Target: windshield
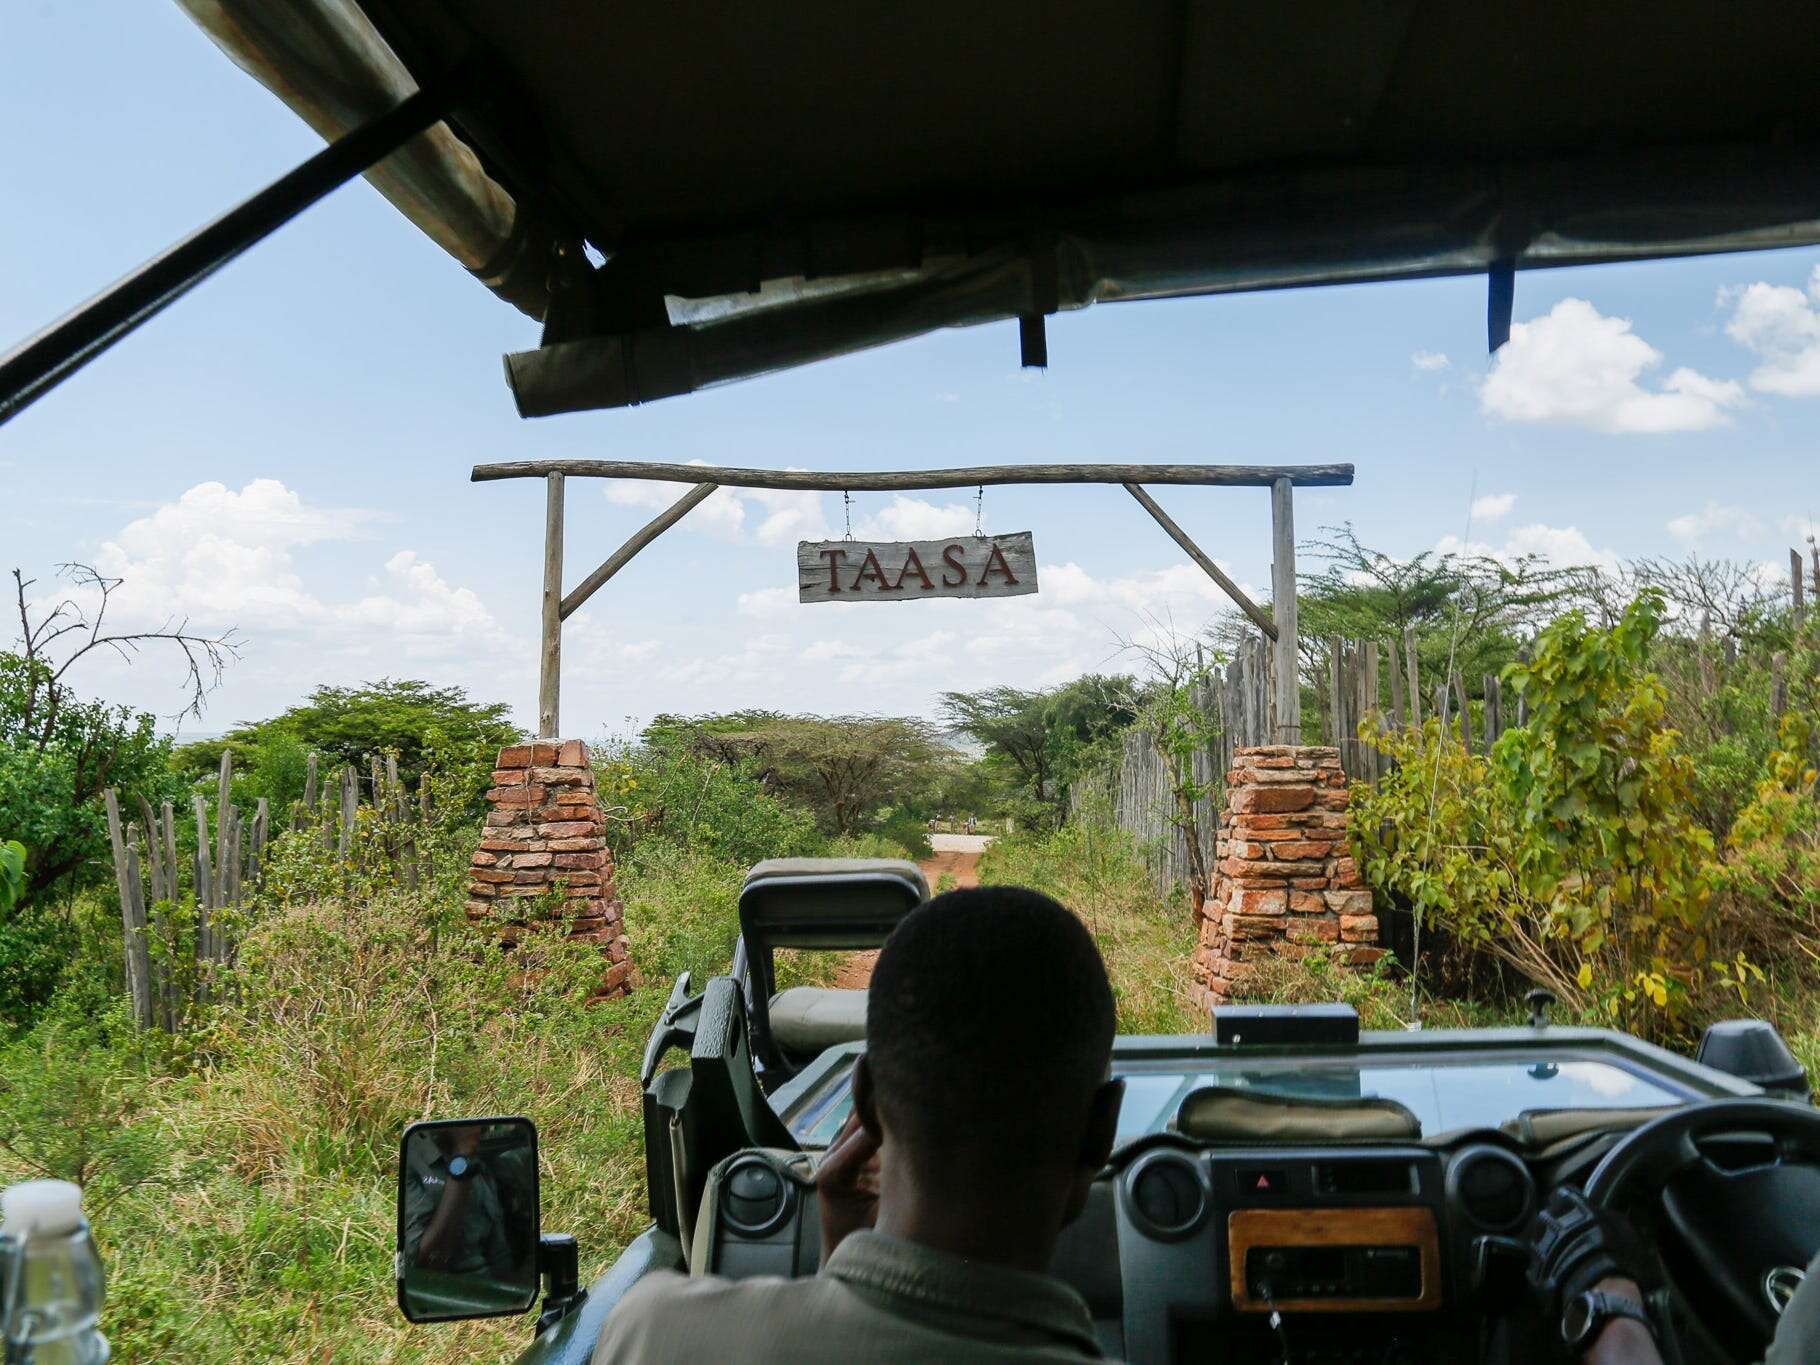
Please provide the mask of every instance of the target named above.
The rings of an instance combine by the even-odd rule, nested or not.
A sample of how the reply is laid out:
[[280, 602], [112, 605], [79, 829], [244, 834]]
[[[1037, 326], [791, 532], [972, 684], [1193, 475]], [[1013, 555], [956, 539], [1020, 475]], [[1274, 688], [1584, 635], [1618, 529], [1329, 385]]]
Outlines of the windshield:
[[[1530, 1056], [1488, 1058], [1354, 1060], [1325, 1063], [1286, 1059], [1190, 1067], [1179, 1064], [1120, 1066], [1113, 1068], [1127, 1082], [1118, 1135], [1119, 1143], [1163, 1129], [1191, 1091], [1214, 1085], [1320, 1099], [1387, 1098], [1403, 1104], [1417, 1116], [1425, 1136], [1463, 1128], [1494, 1128], [1528, 1110], [1559, 1109], [1637, 1108], [1676, 1104], [1696, 1097], [1694, 1092], [1666, 1079], [1606, 1059]], [[789, 1120], [791, 1129], [806, 1147], [827, 1146], [851, 1110], [847, 1065]]]

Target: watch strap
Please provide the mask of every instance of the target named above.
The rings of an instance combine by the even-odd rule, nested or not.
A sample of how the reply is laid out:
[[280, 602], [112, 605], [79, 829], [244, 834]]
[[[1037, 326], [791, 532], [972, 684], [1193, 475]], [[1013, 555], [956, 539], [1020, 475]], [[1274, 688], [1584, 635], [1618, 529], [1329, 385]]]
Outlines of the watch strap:
[[1577, 1335], [1568, 1336], [1567, 1324], [1563, 1321], [1563, 1335], [1569, 1346], [1582, 1347], [1590, 1344], [1605, 1324], [1615, 1318], [1629, 1318], [1640, 1323], [1653, 1334], [1653, 1323], [1645, 1306], [1636, 1300], [1626, 1296], [1595, 1289], [1586, 1291], [1578, 1297], [1578, 1302], [1585, 1305], [1586, 1311], [1581, 1330]]

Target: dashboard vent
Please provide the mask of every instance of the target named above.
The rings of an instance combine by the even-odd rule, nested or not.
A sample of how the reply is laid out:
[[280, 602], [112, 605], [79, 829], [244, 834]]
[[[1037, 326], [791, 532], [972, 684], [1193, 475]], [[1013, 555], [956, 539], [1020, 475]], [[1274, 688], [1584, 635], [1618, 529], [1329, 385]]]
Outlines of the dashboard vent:
[[1208, 1198], [1207, 1189], [1197, 1165], [1189, 1158], [1178, 1153], [1160, 1152], [1146, 1157], [1135, 1166], [1128, 1181], [1128, 1189], [1135, 1222], [1151, 1235], [1167, 1239], [1185, 1236], [1199, 1226], [1207, 1212]]
[[1499, 1148], [1484, 1146], [1471, 1148], [1457, 1157], [1450, 1169], [1448, 1179], [1449, 1192], [1456, 1206], [1482, 1228], [1498, 1232], [1514, 1230], [1531, 1213], [1535, 1199], [1535, 1184], [1527, 1166], [1515, 1155]]

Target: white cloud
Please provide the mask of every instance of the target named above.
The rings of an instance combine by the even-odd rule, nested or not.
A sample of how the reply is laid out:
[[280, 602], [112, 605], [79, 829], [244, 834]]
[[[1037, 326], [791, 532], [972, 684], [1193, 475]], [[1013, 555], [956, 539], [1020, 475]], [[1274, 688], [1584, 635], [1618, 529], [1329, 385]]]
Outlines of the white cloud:
[[975, 508], [961, 503], [936, 504], [920, 499], [899, 494], [893, 496], [888, 506], [855, 524], [855, 536], [861, 539], [890, 540], [936, 539], [968, 534], [976, 528]]
[[[799, 540], [828, 539], [845, 531], [845, 510], [832, 496], [809, 492], [721, 488], [692, 510], [678, 527], [728, 542], [771, 546], [793, 544]], [[852, 533], [859, 539], [886, 540], [929, 539], [972, 533], [977, 518], [970, 502], [936, 503], [896, 493], [881, 508], [875, 495], [854, 498]], [[628, 480], [608, 482], [605, 497], [614, 504], [657, 511], [671, 506], [683, 493], [684, 485]]]
[[[282, 706], [317, 681], [351, 681], [412, 671], [499, 674], [500, 661], [523, 653], [473, 589], [449, 583], [432, 563], [410, 549], [394, 550], [371, 575], [359, 595], [324, 597], [306, 577], [297, 555], [314, 547], [355, 539], [380, 518], [367, 510], [316, 506], [275, 479], [254, 479], [237, 492], [216, 481], [200, 484], [127, 525], [100, 546], [93, 561], [102, 574], [123, 580], [109, 602], [109, 625], [119, 629], [155, 628], [173, 619], [187, 620], [194, 632], [214, 634], [234, 628], [244, 642], [242, 662], [231, 666], [227, 680], [243, 693], [256, 690]], [[124, 663], [109, 661], [98, 671], [115, 680], [141, 706], [168, 713], [181, 704], [157, 662], [128, 673]]]
[[1448, 368], [1451, 363], [1449, 357], [1443, 353], [1419, 349], [1411, 354], [1411, 362], [1415, 369], [1426, 372], [1438, 371]]
[[1506, 516], [1513, 510], [1516, 500], [1516, 495], [1512, 493], [1482, 495], [1471, 503], [1470, 515], [1473, 522], [1492, 522], [1500, 520]]
[[1710, 501], [1699, 511], [1672, 518], [1666, 525], [1670, 534], [1684, 543], [1692, 544], [1717, 538], [1752, 540], [1761, 538], [1767, 529], [1761, 519], [1743, 507], [1732, 505], [1721, 505]]
[[1726, 325], [1727, 335], [1757, 355], [1763, 361], [1748, 379], [1752, 389], [1784, 396], [1805, 397], [1820, 395], [1820, 266], [1815, 267], [1805, 290], [1759, 282], [1740, 288], [1720, 289], [1719, 306], [1730, 306], [1732, 314]]
[[1526, 556], [1537, 556], [1555, 567], [1591, 566], [1614, 572], [1619, 568], [1619, 558], [1613, 550], [1595, 547], [1577, 527], [1554, 527], [1539, 522], [1510, 529], [1501, 545], [1480, 541], [1465, 541], [1454, 535], [1444, 536], [1435, 547], [1442, 554], [1478, 555], [1509, 565]]
[[1639, 379], [1662, 363], [1663, 354], [1632, 332], [1629, 319], [1603, 316], [1586, 300], [1568, 297], [1545, 316], [1514, 326], [1479, 394], [1483, 412], [1508, 421], [1558, 423], [1611, 433], [1659, 433], [1708, 429], [1728, 421], [1727, 410], [1743, 402], [1743, 389], [1734, 381], [1714, 380], [1685, 367], [1674, 370], [1658, 388], [1644, 388]]

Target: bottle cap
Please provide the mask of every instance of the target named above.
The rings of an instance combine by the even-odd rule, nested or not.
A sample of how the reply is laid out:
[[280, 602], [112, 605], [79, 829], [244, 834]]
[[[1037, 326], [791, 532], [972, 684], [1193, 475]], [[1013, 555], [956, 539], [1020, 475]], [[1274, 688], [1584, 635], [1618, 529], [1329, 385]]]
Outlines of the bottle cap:
[[77, 1185], [63, 1180], [40, 1179], [17, 1183], [0, 1192], [0, 1235], [25, 1240], [38, 1235], [51, 1236], [72, 1233], [82, 1226], [81, 1190]]

